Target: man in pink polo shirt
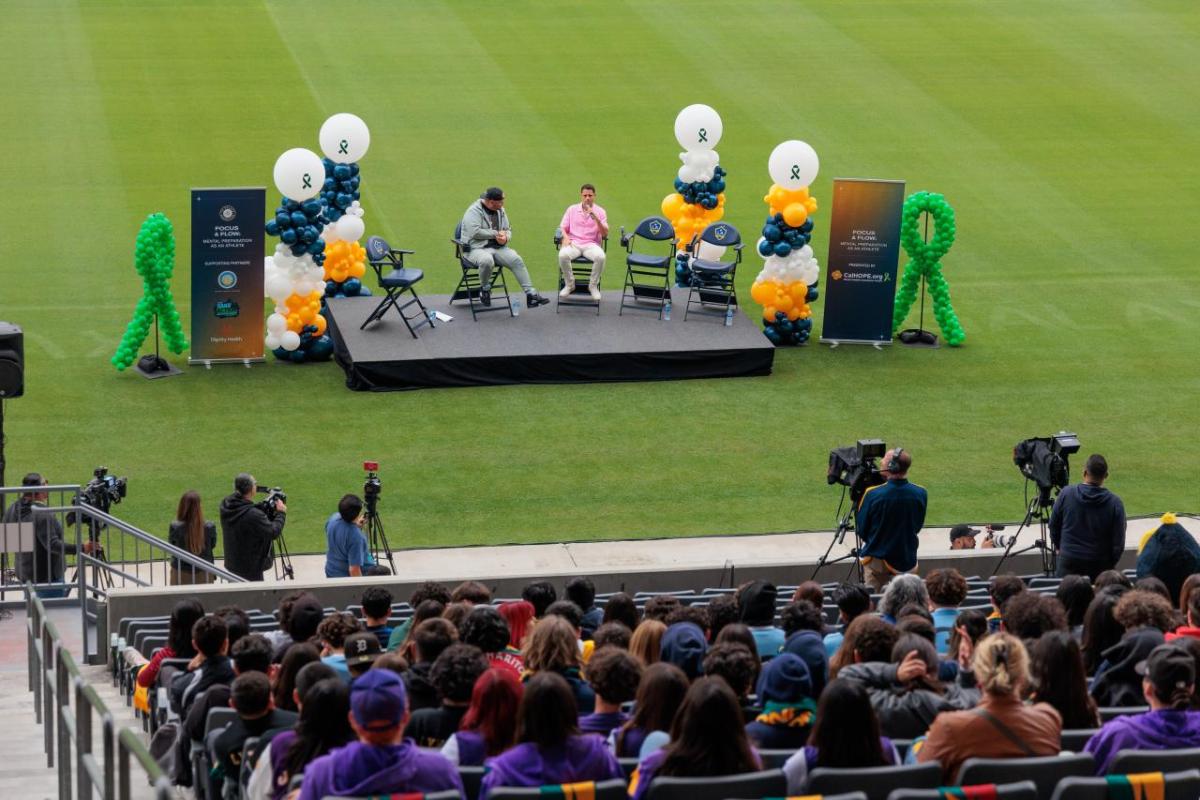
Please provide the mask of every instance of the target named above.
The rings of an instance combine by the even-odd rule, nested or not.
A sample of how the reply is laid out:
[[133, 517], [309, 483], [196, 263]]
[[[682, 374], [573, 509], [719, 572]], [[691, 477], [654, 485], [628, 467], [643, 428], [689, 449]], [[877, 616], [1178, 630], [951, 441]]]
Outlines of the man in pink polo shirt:
[[581, 202], [567, 208], [560, 224], [563, 236], [559, 257], [560, 269], [563, 277], [564, 287], [560, 292], [560, 297], [565, 298], [573, 292], [575, 286], [571, 266], [572, 259], [584, 256], [593, 262], [588, 288], [592, 299], [597, 301], [601, 299], [599, 286], [607, 255], [600, 244], [608, 232], [607, 216], [603, 208], [595, 204], [595, 187], [590, 184], [583, 184], [580, 190]]

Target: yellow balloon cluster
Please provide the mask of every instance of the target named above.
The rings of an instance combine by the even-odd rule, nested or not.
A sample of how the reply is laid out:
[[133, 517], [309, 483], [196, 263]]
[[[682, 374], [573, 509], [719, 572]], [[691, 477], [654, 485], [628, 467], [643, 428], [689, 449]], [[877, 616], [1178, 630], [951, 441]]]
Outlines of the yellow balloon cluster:
[[789, 321], [810, 318], [811, 310], [805, 299], [810, 288], [800, 280], [785, 284], [772, 280], [755, 282], [751, 288], [751, 297], [763, 306], [763, 319], [769, 323], [776, 323], [776, 312], [783, 312]]
[[325, 333], [327, 323], [325, 318], [320, 314], [321, 300], [323, 295], [322, 291], [315, 291], [307, 295], [292, 294], [287, 297], [286, 302], [287, 312], [285, 316], [288, 330], [301, 333], [306, 325], [315, 325], [317, 329], [315, 335], [320, 336]]
[[688, 204], [681, 193], [671, 193], [664, 198], [661, 208], [664, 217], [671, 221], [677, 237], [677, 243], [682, 247], [686, 246], [708, 226], [722, 219], [724, 215], [725, 195], [723, 192], [717, 195], [718, 205], [712, 209], [707, 209], [698, 204]]
[[796, 190], [788, 190], [776, 184], [772, 184], [768, 194], [764, 197], [764, 201], [769, 205], [771, 216], [781, 214], [785, 223], [792, 227], [799, 227], [804, 224], [810, 214], [816, 213], [818, 206], [816, 200], [809, 195], [808, 187], [804, 187]]
[[326, 244], [325, 250], [324, 273], [325, 280], [332, 280], [340, 284], [350, 278], [362, 278], [366, 270], [366, 250], [356, 241], [337, 240]]

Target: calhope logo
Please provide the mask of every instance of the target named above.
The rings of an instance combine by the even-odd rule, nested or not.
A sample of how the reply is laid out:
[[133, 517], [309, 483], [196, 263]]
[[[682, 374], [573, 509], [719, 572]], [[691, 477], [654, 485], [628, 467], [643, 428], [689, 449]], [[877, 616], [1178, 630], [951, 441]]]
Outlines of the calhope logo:
[[237, 276], [235, 272], [229, 270], [225, 270], [218, 274], [217, 280], [219, 287], [226, 290], [234, 288], [237, 284]]
[[230, 204], [226, 204], [221, 207], [218, 212], [219, 218], [224, 222], [228, 223], [236, 219], [237, 215], [236, 208]]
[[832, 279], [836, 281], [837, 280], [841, 280], [844, 274], [839, 270], [834, 270], [831, 274]]

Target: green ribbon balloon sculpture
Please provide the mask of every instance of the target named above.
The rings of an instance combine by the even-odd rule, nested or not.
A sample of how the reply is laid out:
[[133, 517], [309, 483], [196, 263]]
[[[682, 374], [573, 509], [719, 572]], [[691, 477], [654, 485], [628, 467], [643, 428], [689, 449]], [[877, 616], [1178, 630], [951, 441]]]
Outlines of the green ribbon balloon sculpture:
[[124, 370], [132, 364], [140, 347], [148, 335], [155, 316], [159, 317], [161, 329], [171, 352], [181, 354], [188, 346], [169, 286], [174, 266], [175, 247], [171, 222], [163, 213], [156, 213], [149, 216], [141, 226], [135, 245], [135, 268], [143, 280], [143, 295], [111, 361], [118, 370]]
[[[951, 346], [961, 346], [966, 336], [951, 305], [949, 285], [942, 274], [941, 260], [953, 245], [955, 234], [955, 216], [952, 208], [941, 194], [926, 192], [917, 192], [907, 198], [903, 206], [901, 230], [901, 243], [909, 258], [895, 301], [893, 320], [893, 335], [899, 330], [917, 297], [920, 281], [924, 277], [933, 298], [934, 315], [946, 341]], [[921, 235], [919, 221], [922, 213], [930, 214], [935, 231], [932, 240], [926, 242]]]

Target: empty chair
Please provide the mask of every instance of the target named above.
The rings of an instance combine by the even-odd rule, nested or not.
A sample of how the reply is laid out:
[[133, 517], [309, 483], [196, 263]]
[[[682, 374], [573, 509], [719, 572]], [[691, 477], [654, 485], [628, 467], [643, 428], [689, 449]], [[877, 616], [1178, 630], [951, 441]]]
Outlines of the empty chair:
[[489, 792], [489, 798], [516, 800], [552, 800], [556, 797], [565, 797], [569, 793], [563, 789], [568, 789], [573, 797], [579, 797], [581, 792], [586, 796], [592, 796], [596, 800], [628, 800], [627, 787], [623, 779], [615, 778], [604, 781], [569, 784], [562, 787], [556, 786], [528, 787], [496, 787]]
[[724, 776], [715, 776], [688, 778], [661, 776], [654, 777], [647, 791], [646, 800], [727, 800], [733, 798], [786, 797], [787, 783], [783, 772], [777, 768], [758, 772]]
[[[1039, 800], [1037, 787], [1031, 780], [1011, 783], [993, 785], [995, 790], [994, 796], [999, 800]], [[892, 791], [888, 796], [887, 800], [943, 800], [946, 796], [941, 789], [911, 789], [905, 788]]]
[[1107, 770], [1107, 774], [1127, 774], [1147, 772], [1164, 772], [1190, 769], [1194, 766], [1200, 766], [1200, 748], [1187, 748], [1185, 749], [1155, 750], [1142, 750], [1124, 749], [1119, 751], [1110, 763]]
[[899, 788], [934, 789], [941, 785], [941, 763], [934, 761], [914, 765], [837, 769], [821, 767], [813, 770], [808, 779], [806, 793], [828, 795], [840, 792], [862, 791], [869, 800], [886, 800], [892, 791]]
[[1069, 755], [1059, 755], [1040, 757], [999, 759], [969, 758], [963, 764], [958, 774], [957, 783], [963, 785], [998, 784], [1022, 780], [1032, 781], [1036, 785], [1039, 797], [1049, 799], [1061, 778], [1076, 776], [1092, 776], [1095, 772], [1094, 760], [1089, 752]]
[[[560, 274], [558, 284], [559, 293], [555, 300], [557, 314], [560, 305], [589, 307], [594, 307], [598, 316], [600, 312], [600, 300], [592, 297], [590, 291], [592, 273], [594, 266], [593, 260], [582, 254], [570, 261], [571, 265], [572, 284], [571, 291], [565, 299], [562, 295], [562, 290], [566, 287], [565, 276]], [[555, 232], [553, 239], [556, 254], [561, 249], [563, 240], [563, 230], [559, 227]], [[607, 252], [608, 237], [604, 236], [601, 243], [602, 249]]]
[[1083, 752], [1085, 745], [1093, 736], [1099, 732], [1099, 729], [1076, 729], [1074, 730], [1063, 730], [1061, 736], [1061, 747], [1063, 751], [1076, 752]]
[[1132, 706], [1128, 707], [1100, 707], [1098, 710], [1102, 723], [1107, 722], [1117, 717], [1124, 716], [1144, 714], [1150, 710], [1149, 706]]
[[[1060, 782], [1052, 796], [1052, 800], [1108, 800], [1111, 796], [1109, 778], [1103, 777], [1069, 777]], [[1200, 796], [1200, 770], [1192, 769], [1186, 771], [1164, 774], [1164, 800], [1194, 800]]]
[[731, 260], [710, 259], [697, 256], [692, 258], [689, 263], [690, 274], [688, 298], [684, 317], [685, 321], [694, 307], [703, 312], [715, 313], [726, 319], [738, 308], [735, 283], [737, 267], [740, 263], [744, 244], [737, 229], [728, 223], [718, 222], [706, 227], [697, 240], [697, 250], [705, 244], [715, 248], [724, 247], [726, 255], [731, 247], [734, 255]]
[[[627, 267], [619, 314], [627, 309], [656, 311], [662, 320], [665, 305], [670, 302], [671, 296], [670, 288], [676, 253], [674, 228], [664, 217], [652, 216], [642, 219], [632, 233], [627, 234], [622, 226], [620, 233], [620, 243], [627, 250], [626, 263]], [[669, 243], [669, 249], [665, 254], [657, 255], [634, 251], [638, 238], [657, 243]]]
[[[452, 242], [456, 258], [462, 268], [462, 276], [451, 298], [450, 303], [465, 299], [469, 302], [473, 320], [477, 320], [478, 313], [506, 310], [513, 316], [512, 302], [504, 276], [505, 268], [498, 263], [493, 267], [487, 285], [483, 285], [479, 267], [466, 256], [468, 246], [461, 240], [462, 228], [461, 221], [455, 228]], [[496, 292], [497, 284], [504, 299], [503, 305], [492, 301], [491, 295]]]
[[484, 766], [463, 766], [459, 765], [458, 770], [459, 776], [463, 783], [465, 800], [475, 800], [478, 796], [484, 773]]
[[[386, 294], [360, 327], [360, 331], [373, 322], [381, 320], [389, 308], [395, 308], [413, 338], [417, 338], [416, 330], [425, 325], [433, 326], [432, 318], [423, 305], [414, 287], [423, 277], [423, 270], [404, 265], [404, 256], [414, 254], [412, 250], [394, 249], [381, 237], [373, 236], [368, 239], [366, 249], [368, 262], [376, 274], [379, 286]], [[418, 311], [410, 316], [404, 310], [414, 305], [418, 306]], [[412, 298], [401, 304], [402, 296], [407, 292]], [[274, 622], [268, 618], [264, 622]]]

